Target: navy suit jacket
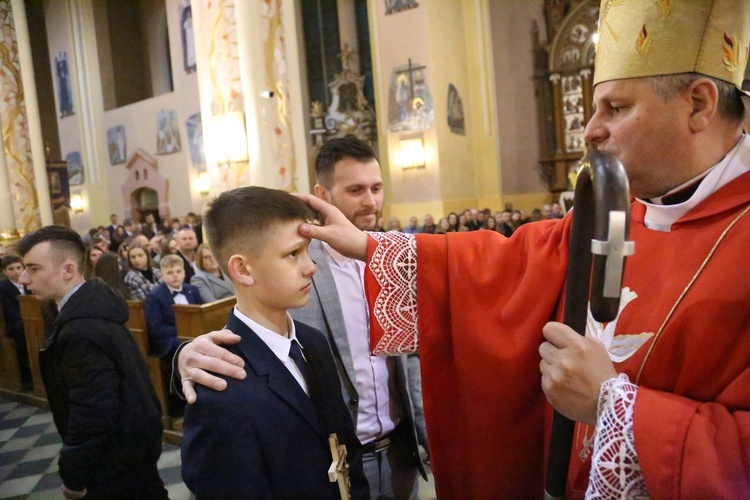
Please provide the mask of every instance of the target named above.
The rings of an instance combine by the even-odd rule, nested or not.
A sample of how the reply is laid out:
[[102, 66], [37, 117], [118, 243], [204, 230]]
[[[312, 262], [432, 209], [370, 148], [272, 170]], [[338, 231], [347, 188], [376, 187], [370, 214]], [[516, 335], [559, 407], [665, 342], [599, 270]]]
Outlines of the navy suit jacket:
[[0, 305], [1, 303], [6, 327], [6, 334], [11, 338], [18, 342], [25, 342], [24, 331], [24, 327], [20, 310], [19, 298], [20, 292], [16, 286], [12, 283], [8, 277], [2, 277], [0, 280]]
[[[179, 344], [177, 335], [175, 315], [173, 309], [174, 301], [166, 284], [161, 282], [147, 294], [145, 301], [145, 310], [149, 343], [149, 351], [152, 356], [172, 358]], [[197, 288], [187, 283], [183, 283], [182, 292], [186, 297], [189, 304], [200, 304], [204, 303]]]
[[264, 342], [238, 318], [231, 314], [227, 328], [241, 336], [240, 343], [226, 347], [245, 361], [246, 378], [241, 381], [224, 377], [228, 386], [222, 393], [199, 385], [197, 402], [186, 407], [183, 431], [182, 454], [182, 475], [187, 487], [200, 498], [339, 498], [336, 483], [328, 482], [327, 471], [331, 463], [328, 435], [335, 432], [341, 443], [346, 445], [349, 457], [352, 498], [366, 498], [370, 495], [367, 481], [362, 471], [361, 450], [347, 409], [341, 398], [340, 384], [333, 359], [324, 336], [319, 331], [295, 321], [296, 334], [313, 375], [309, 398], [287, 369]]

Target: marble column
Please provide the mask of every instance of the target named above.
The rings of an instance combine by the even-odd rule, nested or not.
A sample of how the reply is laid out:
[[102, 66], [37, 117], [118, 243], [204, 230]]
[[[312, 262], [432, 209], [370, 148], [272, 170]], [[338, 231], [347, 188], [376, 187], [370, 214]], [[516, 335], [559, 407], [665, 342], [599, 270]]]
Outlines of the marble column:
[[[192, 3], [198, 79], [208, 168], [212, 193], [248, 184], [258, 185], [292, 191], [307, 184], [306, 168], [296, 168], [300, 156], [295, 151], [305, 151], [305, 141], [296, 38], [297, 34], [294, 2], [279, 0], [203, 0]], [[248, 150], [248, 162], [228, 162], [216, 126], [216, 117], [238, 111], [244, 113]]]
[[0, 190], [0, 238], [13, 238], [31, 232], [52, 221], [38, 112], [38, 106], [35, 93], [28, 31], [23, 4], [20, 0], [0, 0], [0, 90], [0, 124], [3, 138], [0, 168], [0, 181], [7, 185]]

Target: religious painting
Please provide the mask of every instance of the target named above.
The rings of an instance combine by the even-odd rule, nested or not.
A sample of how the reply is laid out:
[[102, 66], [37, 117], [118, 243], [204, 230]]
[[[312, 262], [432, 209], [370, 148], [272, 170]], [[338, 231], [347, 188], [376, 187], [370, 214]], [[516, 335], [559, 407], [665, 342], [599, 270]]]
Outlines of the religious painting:
[[50, 194], [54, 195], [62, 193], [61, 182], [59, 172], [48, 172], [48, 179]]
[[55, 70], [57, 86], [59, 114], [61, 118], [74, 114], [73, 105], [73, 98], [72, 94], [68, 60], [66, 51], [59, 51], [55, 59]]
[[204, 172], [206, 169], [206, 165], [202, 127], [201, 114], [197, 113], [188, 118], [186, 125], [190, 158], [193, 165], [200, 172]]
[[182, 41], [183, 61], [186, 73], [191, 73], [196, 71], [196, 56], [193, 25], [191, 5], [187, 5], [182, 7], [179, 15]]
[[69, 185], [74, 186], [84, 184], [84, 172], [83, 161], [80, 153], [76, 151], [67, 154], [65, 158], [67, 165], [67, 169]]
[[419, 6], [418, 2], [415, 0], [385, 0], [386, 12], [385, 14], [388, 15], [415, 8]]
[[389, 89], [389, 99], [388, 114], [389, 128], [390, 132], [413, 131], [422, 131], [431, 127], [434, 121], [434, 107], [424, 71], [425, 66], [414, 64], [410, 59], [408, 65], [396, 68], [392, 71], [391, 82]]
[[563, 101], [563, 118], [565, 127], [564, 138], [564, 146], [566, 152], [583, 152], [585, 149], [585, 142], [583, 138], [584, 124], [584, 115], [583, 96], [582, 79], [579, 74], [562, 77]]
[[70, 205], [70, 193], [67, 166], [66, 162], [48, 162], [46, 167], [51, 204], [53, 211], [61, 207]]
[[449, 84], [447, 104], [447, 118], [449, 127], [452, 133], [461, 135], [465, 135], [465, 121], [462, 100], [457, 90], [453, 84]]
[[157, 115], [157, 155], [165, 155], [175, 153], [181, 151], [181, 143], [176, 111], [173, 109], [161, 110]]
[[126, 140], [125, 127], [122, 125], [115, 125], [117, 126], [110, 127], [107, 132], [107, 143], [110, 161], [111, 166], [113, 166], [126, 163]]

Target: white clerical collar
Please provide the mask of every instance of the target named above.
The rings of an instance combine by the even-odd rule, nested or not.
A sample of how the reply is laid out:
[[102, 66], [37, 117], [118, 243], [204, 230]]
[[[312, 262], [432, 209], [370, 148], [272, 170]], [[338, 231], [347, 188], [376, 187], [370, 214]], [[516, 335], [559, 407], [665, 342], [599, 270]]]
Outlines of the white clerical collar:
[[287, 361], [289, 357], [289, 352], [292, 341], [296, 341], [302, 349], [302, 346], [296, 338], [296, 331], [294, 323], [290, 315], [287, 312], [288, 336], [287, 338], [261, 325], [244, 314], [235, 306], [233, 314], [247, 326], [271, 349], [275, 356], [283, 362]]
[[722, 187], [750, 170], [750, 136], [744, 134], [737, 145], [718, 163], [705, 172], [672, 190], [667, 195], [677, 192], [687, 186], [703, 178], [693, 195], [686, 202], [670, 205], [663, 205], [636, 198], [637, 201], [646, 207], [646, 213], [644, 219], [644, 224], [647, 228], [658, 231], [669, 232], [673, 224], [711, 195]]

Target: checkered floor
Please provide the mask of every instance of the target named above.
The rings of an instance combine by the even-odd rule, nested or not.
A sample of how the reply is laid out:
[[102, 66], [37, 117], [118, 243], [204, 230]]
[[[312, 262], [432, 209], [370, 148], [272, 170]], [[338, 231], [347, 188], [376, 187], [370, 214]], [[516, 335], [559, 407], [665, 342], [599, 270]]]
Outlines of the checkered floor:
[[[59, 489], [61, 482], [57, 472], [57, 461], [61, 445], [61, 439], [53, 423], [52, 414], [48, 411], [24, 404], [10, 401], [0, 397], [0, 499], [52, 499], [59, 500], [62, 496]], [[161, 477], [172, 500], [185, 500], [194, 498], [181, 479], [181, 468], [180, 447], [163, 443], [163, 450], [158, 465]], [[433, 475], [429, 474], [427, 483], [420, 478], [418, 500], [436, 499]]]
[[[62, 498], [59, 488], [61, 482], [57, 472], [57, 463], [61, 442], [49, 411], [0, 398], [0, 499], [26, 498], [31, 499], [58, 499]], [[181, 479], [181, 463], [179, 447], [164, 443], [162, 455], [158, 463], [160, 474], [172, 500], [177, 500], [193, 498]]]

